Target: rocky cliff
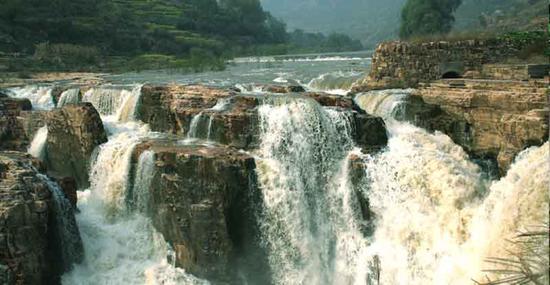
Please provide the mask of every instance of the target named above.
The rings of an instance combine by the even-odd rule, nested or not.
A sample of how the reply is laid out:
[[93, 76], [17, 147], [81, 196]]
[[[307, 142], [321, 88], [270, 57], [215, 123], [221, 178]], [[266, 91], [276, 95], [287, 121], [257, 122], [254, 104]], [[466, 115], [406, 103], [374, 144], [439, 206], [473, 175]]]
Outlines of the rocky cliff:
[[154, 225], [170, 243], [176, 252], [176, 265], [195, 275], [212, 281], [233, 284], [237, 280], [247, 280], [259, 284], [268, 282], [269, 278], [265, 256], [260, 246], [258, 229], [255, 221], [257, 212], [262, 207], [258, 205], [260, 193], [256, 183], [255, 162], [252, 157], [229, 147], [223, 146], [219, 147], [191, 145], [184, 146], [168, 141], [149, 141], [137, 146], [135, 155], [138, 156], [145, 151], [153, 151], [155, 156], [153, 176], [151, 180], [149, 211]]
[[523, 48], [534, 43], [530, 40], [522, 41], [515, 41], [494, 38], [481, 40], [467, 40], [450, 42], [446, 41], [424, 42], [388, 42], [380, 44], [377, 48], [372, 60], [371, 72], [366, 78], [356, 83], [354, 87], [354, 92], [359, 92], [377, 89], [402, 88], [417, 87], [418, 83], [436, 80], [443, 78], [466, 77], [479, 77], [483, 70], [485, 64], [501, 63], [516, 56]]
[[423, 86], [414, 92], [412, 96], [417, 96], [426, 104], [425, 109], [438, 110], [428, 115], [419, 115], [416, 119], [417, 124], [432, 130], [438, 130], [447, 134], [467, 151], [475, 157], [482, 158], [487, 158], [497, 161], [500, 173], [505, 174], [516, 155], [527, 147], [541, 145], [548, 140], [548, 130], [549, 108], [546, 81], [502, 81], [480, 80], [440, 80]]
[[472, 157], [493, 160], [498, 166], [500, 173], [504, 175], [518, 153], [529, 146], [541, 145], [548, 140], [548, 83], [543, 78], [550, 73], [550, 64], [502, 64], [502, 62], [516, 56], [521, 49], [532, 43], [528, 40], [521, 42], [497, 39], [449, 42], [428, 42], [420, 43], [392, 42], [380, 44], [374, 55], [372, 69], [369, 75], [354, 87], [355, 92], [377, 89], [408, 88], [413, 87], [418, 88], [406, 100], [408, 114], [403, 118], [430, 130], [443, 132], [451, 137], [455, 143], [460, 144]]
[[82, 254], [82, 245], [71, 208], [64, 207], [68, 204], [56, 189], [56, 184], [36, 169], [43, 169], [40, 162], [23, 153], [0, 151], [0, 283], [5, 284], [55, 284], [59, 282], [60, 274], [69, 269], [72, 263], [80, 261]]

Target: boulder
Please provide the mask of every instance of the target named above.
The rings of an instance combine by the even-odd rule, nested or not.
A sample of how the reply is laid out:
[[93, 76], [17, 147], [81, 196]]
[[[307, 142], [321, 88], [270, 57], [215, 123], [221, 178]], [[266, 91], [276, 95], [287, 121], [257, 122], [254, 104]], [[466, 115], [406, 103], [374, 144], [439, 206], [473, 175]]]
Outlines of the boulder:
[[382, 118], [369, 115], [365, 113], [357, 112], [353, 112], [353, 137], [355, 142], [358, 146], [362, 147], [365, 153], [370, 153], [378, 151], [387, 145], [388, 139], [386, 127], [384, 120]]
[[81, 104], [68, 105], [62, 108], [52, 110], [47, 117], [48, 134], [47, 143], [47, 157], [48, 169], [52, 176], [59, 177], [74, 177], [80, 190], [89, 186], [89, 179], [88, 174], [91, 155], [95, 148], [108, 140], [99, 114], [91, 103], [79, 103]]
[[31, 100], [25, 99], [12, 98], [0, 92], [0, 150], [10, 150], [25, 151], [29, 143], [29, 139], [25, 131], [24, 127], [18, 119], [21, 113], [25, 111], [30, 111], [32, 108]]
[[224, 146], [219, 147], [175, 144], [167, 141], [161, 142], [143, 142], [135, 148], [135, 157], [145, 150], [153, 151], [155, 155], [155, 168], [149, 191], [150, 195], [149, 213], [156, 228], [172, 246], [176, 253], [176, 265], [199, 277], [207, 279], [215, 283], [254, 284], [269, 284], [267, 261], [258, 241], [258, 232], [255, 213], [260, 194], [256, 185], [255, 162], [251, 156]]
[[[56, 196], [51, 187], [57, 187], [45, 176], [40, 174], [34, 166], [40, 163], [25, 153], [15, 152], [0, 152], [0, 280], [5, 284], [58, 284], [62, 273], [70, 268], [71, 262], [79, 262], [82, 257], [82, 245], [72, 210], [62, 208], [64, 197]], [[71, 235], [60, 235], [59, 229], [66, 231], [72, 230]]]

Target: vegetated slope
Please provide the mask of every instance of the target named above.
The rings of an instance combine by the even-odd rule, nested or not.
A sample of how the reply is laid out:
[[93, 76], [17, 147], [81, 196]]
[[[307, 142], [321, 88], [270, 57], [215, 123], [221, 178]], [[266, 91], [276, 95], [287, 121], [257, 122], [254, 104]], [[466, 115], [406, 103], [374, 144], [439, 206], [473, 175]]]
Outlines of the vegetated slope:
[[475, 31], [497, 33], [515, 31], [545, 30], [548, 23], [548, 0], [464, 0], [462, 4], [457, 11], [455, 16], [456, 18], [455, 31]]
[[281, 18], [288, 24], [289, 30], [298, 29], [303, 29], [307, 31], [329, 33], [333, 32], [344, 33], [360, 40], [368, 47], [373, 47], [380, 41], [396, 38], [399, 27], [401, 9], [406, 0], [305, 0], [301, 1], [291, 0], [262, 0], [265, 9], [277, 17]]
[[187, 0], [183, 1], [161, 0], [62, 0], [55, 1], [18, 0], [1, 0], [0, 19], [0, 52], [33, 55], [39, 46], [43, 54], [55, 53], [52, 57], [64, 58], [69, 54], [92, 59], [95, 48], [101, 56], [125, 56], [133, 57], [146, 54], [167, 55], [190, 59], [194, 53], [199, 54], [198, 58], [203, 58], [208, 54], [213, 57], [223, 57], [236, 51], [256, 45], [285, 43], [286, 32], [283, 24], [264, 11], [258, 0]]

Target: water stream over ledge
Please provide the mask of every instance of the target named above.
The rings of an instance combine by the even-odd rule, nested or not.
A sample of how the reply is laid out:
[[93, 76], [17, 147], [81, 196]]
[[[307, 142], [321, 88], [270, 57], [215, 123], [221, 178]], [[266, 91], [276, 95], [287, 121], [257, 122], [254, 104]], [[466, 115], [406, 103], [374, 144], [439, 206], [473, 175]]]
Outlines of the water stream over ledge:
[[[412, 90], [385, 90], [361, 94], [354, 100], [365, 112], [384, 118], [389, 136], [388, 146], [376, 154], [363, 154], [353, 142], [351, 112], [323, 107], [311, 98], [269, 95], [258, 108], [259, 132], [259, 147], [249, 152], [255, 159], [262, 208], [258, 220], [262, 245], [267, 249], [267, 259], [274, 284], [372, 285], [415, 284], [472, 284], [472, 279], [485, 281], [486, 257], [508, 257], [510, 246], [506, 239], [548, 221], [548, 187], [550, 183], [549, 144], [527, 149], [519, 155], [506, 176], [498, 180], [489, 180], [463, 149], [441, 132], [432, 133], [406, 122], [402, 103]], [[83, 93], [82, 100], [93, 104], [99, 111], [110, 140], [98, 148], [90, 170], [91, 187], [79, 193], [77, 221], [84, 246], [84, 260], [63, 276], [63, 284], [208, 284], [174, 266], [174, 253], [162, 235], [155, 230], [148, 215], [149, 191], [157, 157], [153, 151], [143, 151], [139, 157], [132, 177], [131, 157], [136, 145], [144, 140], [160, 136], [134, 117], [141, 92], [141, 82], [203, 83], [223, 87], [241, 86], [245, 93], [262, 93], [256, 84], [306, 82], [306, 90], [344, 93], [364, 71], [346, 61], [332, 61], [339, 70], [328, 70], [329, 65], [318, 60], [283, 62], [239, 61], [227, 72], [179, 76], [167, 74], [137, 74], [113, 76], [121, 85], [97, 86]], [[207, 146], [214, 143], [211, 136], [213, 117], [200, 112], [191, 119], [189, 132], [180, 138], [183, 144], [203, 143]], [[51, 87], [32, 87], [12, 89], [12, 96], [30, 98], [36, 109], [52, 109]], [[32, 155], [43, 158], [48, 129], [44, 127], [37, 132], [29, 150]], [[351, 162], [360, 164], [364, 176], [356, 186], [351, 181]], [[72, 89], [62, 94], [59, 105], [74, 103], [79, 95]], [[372, 216], [368, 225], [363, 216], [359, 198], [367, 200]], [[228, 103], [221, 100], [210, 111], [223, 111]], [[362, 65], [368, 62], [367, 58], [353, 59]], [[546, 270], [547, 258], [537, 270]]]

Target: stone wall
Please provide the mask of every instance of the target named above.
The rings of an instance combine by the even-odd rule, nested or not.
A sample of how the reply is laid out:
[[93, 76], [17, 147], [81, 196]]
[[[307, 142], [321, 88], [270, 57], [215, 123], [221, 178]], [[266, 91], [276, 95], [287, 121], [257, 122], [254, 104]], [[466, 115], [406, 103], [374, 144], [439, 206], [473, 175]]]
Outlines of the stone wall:
[[462, 77], [478, 74], [482, 71], [483, 64], [498, 63], [516, 55], [523, 47], [529, 45], [531, 42], [518, 43], [505, 40], [493, 39], [485, 40], [470, 40], [451, 42], [444, 41], [415, 43], [395, 41], [380, 44], [376, 50], [372, 60], [371, 72], [367, 77], [355, 85], [354, 92], [380, 89], [416, 87], [418, 83], [441, 79], [444, 75], [453, 76], [455, 73]]

